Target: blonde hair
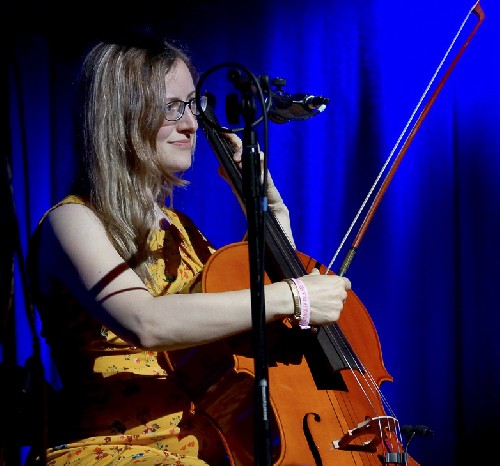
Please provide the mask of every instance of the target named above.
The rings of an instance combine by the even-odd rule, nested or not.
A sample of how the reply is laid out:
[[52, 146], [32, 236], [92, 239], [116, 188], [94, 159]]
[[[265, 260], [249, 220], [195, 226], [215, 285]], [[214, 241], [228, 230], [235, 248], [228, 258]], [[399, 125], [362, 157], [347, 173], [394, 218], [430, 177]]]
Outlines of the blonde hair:
[[149, 277], [147, 263], [150, 254], [148, 239], [155, 222], [154, 206], [156, 202], [164, 202], [172, 193], [174, 187], [187, 184], [182, 179], [165, 171], [160, 163], [156, 145], [156, 137], [164, 119], [165, 87], [165, 77], [179, 60], [185, 61], [196, 83], [196, 73], [187, 55], [179, 48], [167, 43], [147, 48], [114, 44], [100, 43], [89, 52], [84, 61], [81, 77], [81, 110], [83, 162], [82, 182], [83, 194], [104, 225], [110, 239], [121, 256], [145, 281]]

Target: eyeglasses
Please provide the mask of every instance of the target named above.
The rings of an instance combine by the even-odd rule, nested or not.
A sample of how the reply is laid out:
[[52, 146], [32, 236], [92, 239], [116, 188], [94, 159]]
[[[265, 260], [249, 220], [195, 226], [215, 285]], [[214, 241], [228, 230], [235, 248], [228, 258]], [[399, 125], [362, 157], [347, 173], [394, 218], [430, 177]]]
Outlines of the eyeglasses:
[[198, 116], [201, 112], [199, 106], [203, 112], [207, 106], [207, 96], [201, 96], [198, 104], [195, 97], [191, 98], [189, 101], [175, 100], [170, 102], [166, 104], [165, 109], [165, 119], [168, 121], [177, 121], [181, 119], [184, 114], [186, 107], [188, 105], [193, 115]]

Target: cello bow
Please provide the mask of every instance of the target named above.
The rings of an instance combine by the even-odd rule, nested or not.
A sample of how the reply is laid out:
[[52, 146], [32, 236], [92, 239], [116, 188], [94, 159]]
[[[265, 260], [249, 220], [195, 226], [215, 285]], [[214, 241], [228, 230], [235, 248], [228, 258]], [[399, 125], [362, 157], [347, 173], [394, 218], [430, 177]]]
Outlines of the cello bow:
[[[477, 22], [458, 51], [426, 103], [419, 116], [413, 125], [404, 143], [393, 162], [376, 195], [344, 259], [338, 272], [339, 276], [344, 276], [347, 272], [372, 219], [380, 204], [380, 203], [402, 160], [442, 89], [467, 47], [481, 25], [485, 18], [485, 14], [478, 0], [470, 10], [461, 25], [436, 71], [433, 76], [413, 113], [398, 139], [394, 147], [374, 183], [367, 197], [369, 197], [396, 149], [399, 143], [404, 136], [420, 105], [456, 41], [469, 17], [473, 12], [477, 17]], [[338, 249], [327, 268], [329, 271], [337, 255], [357, 220], [367, 200], [365, 200], [344, 237]]]

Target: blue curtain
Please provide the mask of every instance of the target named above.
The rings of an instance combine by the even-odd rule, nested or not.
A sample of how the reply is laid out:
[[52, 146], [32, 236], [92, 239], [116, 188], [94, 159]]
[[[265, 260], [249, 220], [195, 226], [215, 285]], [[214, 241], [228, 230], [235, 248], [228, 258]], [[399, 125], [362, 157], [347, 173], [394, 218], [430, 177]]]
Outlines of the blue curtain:
[[[187, 46], [201, 74], [219, 63], [238, 62], [257, 75], [286, 78], [286, 91], [326, 96], [331, 100], [323, 113], [308, 120], [269, 125], [268, 161], [273, 177], [290, 210], [297, 249], [328, 265], [335, 255], [332, 270], [337, 272], [361, 225], [373, 195], [357, 221], [353, 222], [391, 153], [397, 154], [396, 143], [459, 29], [464, 27], [428, 94], [428, 98], [479, 19], [471, 10], [475, 3], [462, 0], [403, 2], [395, 0], [361, 0], [238, 2], [238, 12], [230, 1], [188, 2], [184, 9], [142, 1], [142, 12], [119, 12], [126, 19], [117, 24], [116, 11], [104, 12], [86, 3], [67, 22], [57, 22], [50, 13], [31, 27], [20, 19], [22, 13], [15, 8], [7, 11], [18, 32], [8, 37], [4, 80], [10, 132], [4, 128], [5, 154], [11, 165], [17, 233], [9, 221], [7, 231], [19, 239], [21, 255], [26, 253], [27, 239], [43, 212], [66, 193], [74, 165], [72, 110], [73, 85], [85, 50], [98, 31], [109, 33], [148, 26]], [[422, 466], [456, 465], [460, 459], [478, 464], [488, 462], [500, 432], [500, 378], [494, 366], [500, 358], [497, 333], [500, 327], [498, 287], [500, 212], [500, 5], [492, 0], [480, 2], [486, 16], [419, 128], [366, 231], [347, 274], [376, 326], [386, 369], [395, 378], [380, 387], [402, 424], [427, 425], [434, 435], [413, 440], [409, 452]], [[217, 162], [206, 141], [201, 136], [193, 167], [184, 175], [192, 184], [175, 195], [174, 206], [187, 212], [218, 247], [242, 239], [247, 224], [227, 185], [216, 175]], [[0, 341], [3, 360], [13, 352], [20, 366], [33, 352], [23, 291], [22, 268], [15, 258], [14, 337]], [[46, 378], [57, 386], [57, 378], [41, 340]]]

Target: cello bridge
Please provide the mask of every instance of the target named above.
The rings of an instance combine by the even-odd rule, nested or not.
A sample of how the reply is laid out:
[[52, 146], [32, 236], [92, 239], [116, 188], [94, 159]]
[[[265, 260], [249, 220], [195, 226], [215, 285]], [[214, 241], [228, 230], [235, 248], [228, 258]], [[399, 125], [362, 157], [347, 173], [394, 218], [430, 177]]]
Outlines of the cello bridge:
[[[382, 441], [388, 437], [388, 432], [395, 432], [398, 422], [393, 416], [377, 416], [379, 417], [369, 418], [358, 424], [355, 428], [350, 430], [339, 439], [332, 441], [333, 449], [352, 451], [360, 451], [373, 453], [377, 451], [377, 447], [381, 444]], [[365, 437], [362, 439], [359, 437]]]

